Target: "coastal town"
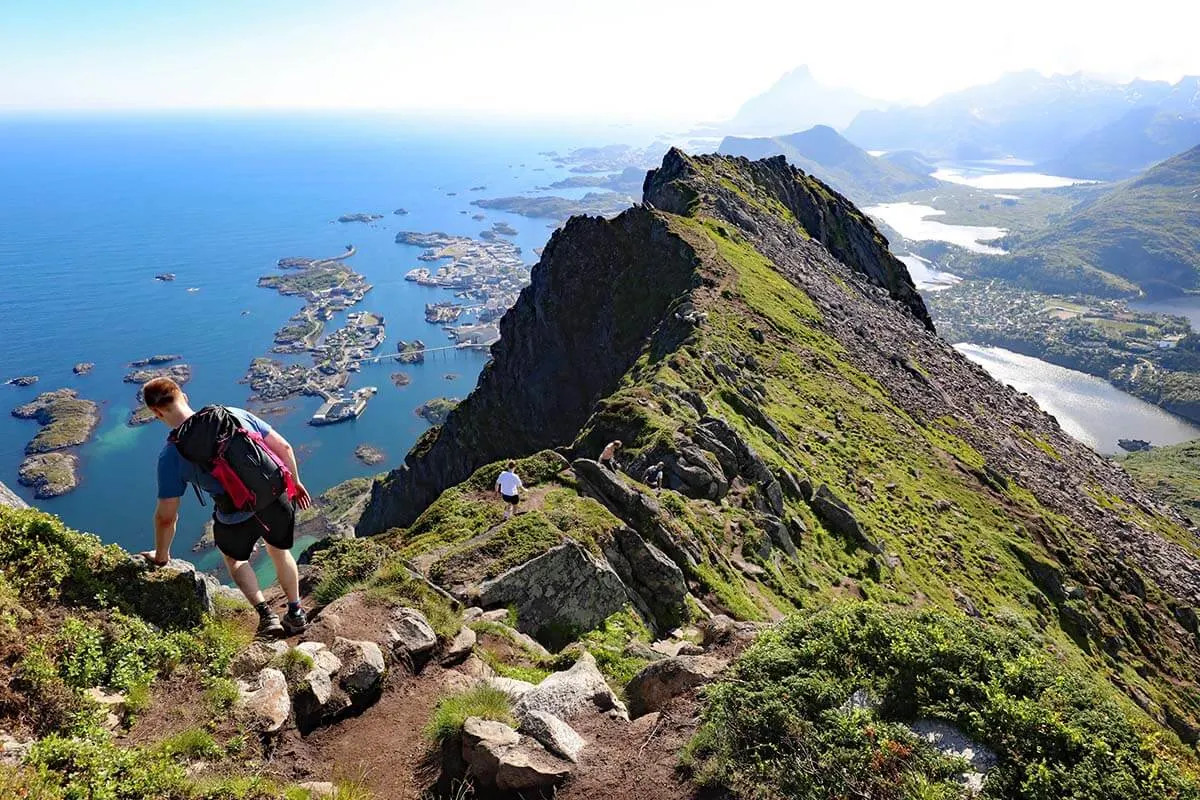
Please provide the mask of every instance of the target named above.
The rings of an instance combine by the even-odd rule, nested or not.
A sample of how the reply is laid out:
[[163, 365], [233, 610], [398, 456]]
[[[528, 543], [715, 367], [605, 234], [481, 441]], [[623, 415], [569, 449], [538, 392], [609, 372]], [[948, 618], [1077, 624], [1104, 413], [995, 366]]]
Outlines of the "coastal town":
[[[421, 267], [409, 271], [404, 278], [423, 286], [446, 289], [454, 292], [454, 300], [426, 304], [425, 317], [430, 324], [442, 325], [447, 335], [456, 345], [483, 347], [489, 346], [499, 338], [497, 321], [516, 301], [517, 297], [529, 280], [529, 270], [520, 257], [521, 251], [516, 245], [495, 235], [478, 240], [436, 232], [432, 233], [401, 232], [395, 237], [398, 243], [425, 248], [417, 259], [426, 262], [449, 261], [435, 268]], [[500, 236], [516, 234], [515, 230], [503, 223], [496, 223], [490, 231]], [[467, 314], [474, 315], [475, 323], [456, 326], [449, 325]]]

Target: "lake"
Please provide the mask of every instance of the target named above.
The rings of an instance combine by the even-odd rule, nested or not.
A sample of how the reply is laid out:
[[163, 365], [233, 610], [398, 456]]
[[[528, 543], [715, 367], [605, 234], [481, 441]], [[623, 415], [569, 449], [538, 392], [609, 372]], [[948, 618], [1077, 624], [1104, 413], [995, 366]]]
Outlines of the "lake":
[[1194, 331], [1200, 331], [1200, 296], [1189, 295], [1157, 300], [1146, 300], [1132, 301], [1127, 304], [1131, 310], [1175, 315], [1184, 317], [1188, 319]]
[[932, 173], [932, 177], [939, 180], [988, 190], [1057, 188], [1084, 183], [1093, 183], [1097, 181], [1026, 171], [998, 171], [990, 166], [970, 166], [942, 167]]
[[1004, 254], [1005, 250], [985, 243], [1005, 236], [1007, 231], [1003, 228], [988, 226], [953, 225], [929, 219], [947, 213], [930, 206], [909, 202], [894, 202], [867, 207], [863, 210], [868, 214], [881, 220], [905, 238], [915, 241], [942, 241], [957, 245], [973, 252], [998, 255]]
[[963, 281], [961, 277], [948, 272], [938, 270], [934, 263], [916, 254], [897, 256], [908, 268], [911, 278], [918, 289], [922, 291], [941, 291]]
[[959, 344], [954, 347], [983, 368], [994, 378], [1034, 397], [1042, 409], [1056, 417], [1065, 432], [1104, 455], [1122, 452], [1117, 445], [1117, 439], [1143, 439], [1155, 445], [1169, 445], [1200, 437], [1200, 427], [1117, 389], [1104, 380], [1001, 348], [971, 344]]

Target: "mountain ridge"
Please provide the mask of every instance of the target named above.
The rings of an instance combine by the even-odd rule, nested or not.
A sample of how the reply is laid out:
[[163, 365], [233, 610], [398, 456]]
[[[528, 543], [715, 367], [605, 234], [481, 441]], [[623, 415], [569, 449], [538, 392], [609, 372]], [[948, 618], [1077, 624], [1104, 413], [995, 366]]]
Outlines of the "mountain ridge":
[[937, 186], [939, 182], [927, 173], [923, 174], [886, 158], [872, 156], [828, 126], [820, 125], [791, 135], [755, 138], [730, 136], [723, 137], [717, 152], [723, 155], [735, 155], [755, 159], [783, 154], [792, 165], [820, 178], [860, 204], [892, 198], [903, 193]]

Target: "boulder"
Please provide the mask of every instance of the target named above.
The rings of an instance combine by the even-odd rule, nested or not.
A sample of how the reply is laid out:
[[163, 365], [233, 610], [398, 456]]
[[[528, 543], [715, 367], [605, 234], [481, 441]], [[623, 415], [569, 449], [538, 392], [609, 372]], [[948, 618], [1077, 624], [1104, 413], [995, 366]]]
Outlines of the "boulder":
[[257, 673], [272, 663], [288, 649], [286, 643], [281, 641], [255, 641], [245, 649], [238, 653], [230, 662], [229, 673], [233, 678], [243, 678]]
[[299, 644], [296, 649], [310, 657], [313, 662], [312, 668], [301, 677], [293, 689], [293, 704], [297, 725], [303, 733], [335, 718], [353, 704], [351, 699], [335, 680], [335, 676], [341, 670], [342, 662], [333, 652], [322, 643], [312, 641]]
[[659, 630], [668, 630], [680, 624], [687, 616], [686, 597], [689, 591], [681, 568], [658, 548], [628, 527], [620, 527], [603, 546], [606, 558], [623, 582], [638, 596], [653, 618]]
[[542, 640], [558, 631], [585, 631], [593, 629], [610, 616], [623, 608], [630, 600], [624, 584], [610, 565], [597, 559], [572, 540], [481, 584], [479, 591], [480, 601], [485, 606], [516, 606], [519, 629]]
[[32, 748], [36, 740], [18, 740], [6, 732], [0, 730], [0, 766], [15, 767], [21, 764]]
[[511, 702], [516, 702], [527, 693], [536, 687], [535, 685], [526, 681], [500, 676], [493, 675], [486, 678], [485, 681], [488, 685], [505, 693]]
[[273, 668], [265, 668], [250, 680], [238, 680], [239, 695], [238, 706], [247, 712], [255, 729], [262, 733], [274, 733], [279, 731], [287, 720], [291, 710], [291, 705], [286, 678], [280, 670]]
[[940, 720], [928, 719], [919, 719], [907, 725], [915, 735], [925, 740], [943, 755], [964, 759], [971, 768], [960, 774], [959, 781], [972, 796], [982, 793], [986, 773], [998, 763], [998, 756], [985, 746], [973, 741], [954, 725]]
[[122, 600], [135, 613], [158, 627], [170, 629], [189, 628], [200, 623], [204, 614], [213, 611], [215, 597], [220, 593], [221, 586], [214, 578], [201, 572], [190, 562], [180, 559], [171, 559], [164, 567], [154, 567], [139, 556], [129, 555], [99, 569], [99, 578], [106, 584], [116, 588]]
[[472, 717], [465, 720], [462, 736], [462, 755], [477, 788], [494, 788], [503, 792], [516, 792], [545, 789], [555, 786], [570, 775], [571, 764], [549, 754], [533, 740], [523, 738], [512, 728], [502, 723]]
[[532, 711], [545, 711], [565, 721], [569, 721], [585, 713], [613, 712], [618, 716], [628, 719], [628, 714], [624, 705], [614, 694], [597, 667], [594, 657], [585, 651], [577, 663], [568, 670], [551, 674], [540, 683], [522, 695], [514, 705], [513, 711], [520, 721]]
[[336, 636], [331, 651], [342, 663], [337, 675], [339, 684], [356, 706], [365, 705], [380, 689], [386, 669], [382, 651], [375, 642], [350, 640]]
[[635, 717], [661, 709], [671, 699], [712, 681], [727, 667], [728, 662], [723, 659], [707, 656], [676, 656], [650, 664], [642, 669], [630, 682], [626, 688], [630, 712]]
[[862, 546], [871, 553], [878, 554], [883, 552], [879, 544], [870, 539], [847, 504], [834, 494], [826, 485], [822, 484], [817, 489], [810, 503], [811, 508], [816, 516], [831, 532]]
[[747, 621], [736, 621], [725, 615], [715, 615], [710, 618], [701, 622], [699, 626], [702, 634], [702, 642], [704, 647], [724, 644], [732, 641], [745, 643], [754, 639], [761, 627], [758, 623]]
[[104, 726], [110, 730], [114, 730], [120, 726], [126, 711], [126, 695], [120, 692], [107, 690], [100, 687], [91, 687], [84, 693], [87, 698], [99, 706], [105, 717]]
[[477, 635], [472, 629], [464, 625], [450, 642], [446, 646], [442, 652], [441, 661], [442, 666], [451, 666], [463, 661], [472, 653], [477, 640]]
[[486, 720], [476, 717], [468, 717], [464, 723], [462, 733], [462, 756], [469, 768], [472, 776], [480, 785], [494, 785], [500, 761], [506, 749], [516, 746], [520, 741], [520, 736], [516, 730], [501, 722]]
[[428, 621], [420, 611], [406, 607], [393, 609], [386, 633], [387, 640], [395, 657], [415, 661], [424, 657], [436, 647], [437, 637]]
[[545, 711], [533, 710], [526, 714], [521, 721], [519, 731], [537, 741], [549, 752], [573, 763], [578, 762], [578, 756], [584, 747], [584, 741], [576, 731], [559, 718]]

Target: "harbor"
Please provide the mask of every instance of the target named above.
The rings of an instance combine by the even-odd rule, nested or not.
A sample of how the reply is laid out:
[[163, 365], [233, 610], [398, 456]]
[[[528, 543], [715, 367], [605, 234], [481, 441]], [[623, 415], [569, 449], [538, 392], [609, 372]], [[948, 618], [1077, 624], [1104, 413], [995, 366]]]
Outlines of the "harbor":
[[335, 424], [352, 420], [360, 416], [365, 411], [368, 402], [378, 391], [376, 387], [364, 387], [353, 392], [350, 397], [346, 397], [334, 395], [327, 396], [325, 400], [309, 420], [310, 425], [318, 426]]

